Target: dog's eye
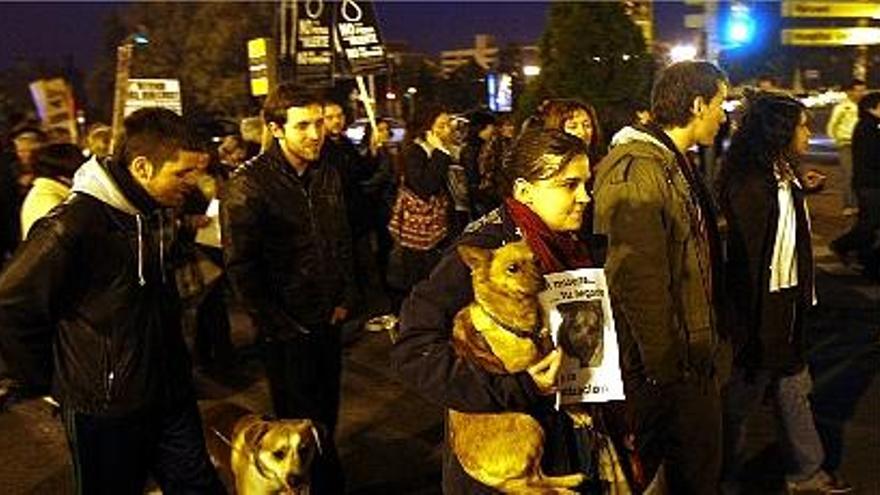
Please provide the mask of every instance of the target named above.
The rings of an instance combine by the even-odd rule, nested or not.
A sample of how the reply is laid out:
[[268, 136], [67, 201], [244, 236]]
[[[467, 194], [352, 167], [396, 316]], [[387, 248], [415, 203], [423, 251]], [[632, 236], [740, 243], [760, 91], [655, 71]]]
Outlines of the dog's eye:
[[280, 449], [273, 452], [273, 457], [278, 460], [283, 460], [285, 456], [286, 452], [285, 449]]
[[520, 271], [520, 267], [516, 264], [512, 264], [507, 267], [506, 271], [510, 274], [515, 274], [519, 272]]

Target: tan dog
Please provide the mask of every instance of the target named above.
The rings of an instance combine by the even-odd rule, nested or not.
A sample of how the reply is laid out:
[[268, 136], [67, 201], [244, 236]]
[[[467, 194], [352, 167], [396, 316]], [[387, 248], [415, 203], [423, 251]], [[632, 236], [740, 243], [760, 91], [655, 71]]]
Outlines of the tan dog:
[[206, 443], [212, 459], [222, 471], [227, 468], [233, 474], [237, 495], [257, 495], [280, 494], [308, 495], [310, 491], [310, 474], [312, 462], [321, 449], [319, 433], [314, 423], [307, 419], [268, 420], [236, 405], [223, 403], [209, 408], [203, 414]]
[[[458, 312], [454, 320], [453, 345], [458, 355], [493, 373], [502, 374], [523, 371], [540, 360], [552, 347], [547, 332], [542, 329], [542, 320], [537, 295], [545, 285], [534, 256], [524, 241], [508, 244], [493, 251], [469, 246], [459, 246], [457, 251], [472, 273], [475, 301]], [[463, 468], [471, 477], [504, 493], [515, 494], [573, 494], [572, 489], [584, 481], [585, 475], [547, 476], [541, 470], [544, 436], [541, 426], [533, 417], [522, 413], [464, 413], [449, 409], [449, 439], [451, 447]]]

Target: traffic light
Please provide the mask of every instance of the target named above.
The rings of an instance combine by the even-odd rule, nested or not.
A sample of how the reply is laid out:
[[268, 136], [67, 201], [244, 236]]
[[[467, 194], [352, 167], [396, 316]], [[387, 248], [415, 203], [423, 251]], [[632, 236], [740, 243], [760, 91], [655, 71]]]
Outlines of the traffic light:
[[725, 28], [725, 41], [728, 46], [738, 46], [750, 43], [754, 37], [755, 31], [755, 23], [748, 6], [742, 3], [735, 3], [731, 5]]

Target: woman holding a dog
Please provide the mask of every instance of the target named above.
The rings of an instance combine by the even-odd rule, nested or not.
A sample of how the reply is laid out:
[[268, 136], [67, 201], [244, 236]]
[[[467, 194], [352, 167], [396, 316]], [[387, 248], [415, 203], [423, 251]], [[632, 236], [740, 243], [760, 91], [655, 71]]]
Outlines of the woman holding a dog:
[[[559, 350], [550, 351], [525, 371], [514, 373], [491, 373], [461, 357], [452, 346], [455, 314], [474, 300], [474, 286], [469, 268], [455, 249], [449, 249], [427, 280], [416, 285], [402, 308], [400, 337], [392, 351], [392, 363], [401, 378], [430, 399], [449, 409], [469, 413], [526, 413], [538, 421], [544, 432], [542, 471], [549, 476], [564, 476], [587, 471], [576, 448], [574, 425], [570, 417], [554, 408], [554, 396], [561, 355]], [[591, 176], [587, 148], [583, 141], [560, 131], [539, 129], [525, 132], [514, 144], [501, 170], [501, 195], [505, 198], [502, 206], [470, 225], [458, 240], [457, 244], [493, 250], [524, 238], [543, 273], [594, 266], [598, 259], [597, 244], [577, 237], [584, 211], [590, 200], [586, 186]], [[499, 493], [498, 489], [480, 483], [466, 473], [458, 459], [451, 451], [447, 432], [443, 471], [443, 489], [445, 494], [478, 494]], [[600, 493], [602, 489], [585, 481], [574, 493]]]

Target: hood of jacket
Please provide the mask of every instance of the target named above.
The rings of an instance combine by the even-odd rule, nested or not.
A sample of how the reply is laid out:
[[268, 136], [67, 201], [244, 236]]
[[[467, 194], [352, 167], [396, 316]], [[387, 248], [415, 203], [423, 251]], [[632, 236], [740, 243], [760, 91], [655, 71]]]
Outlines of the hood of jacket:
[[105, 168], [98, 161], [94, 156], [78, 169], [74, 176], [71, 192], [87, 194], [116, 209], [134, 216], [143, 215], [124, 194]]
[[151, 217], [156, 217], [158, 224], [157, 230], [159, 263], [163, 283], [166, 282], [165, 258], [175, 238], [173, 218], [166, 218], [168, 212], [160, 209], [146, 214], [136, 207], [126, 196], [106, 168], [93, 157], [80, 167], [74, 176], [71, 193], [79, 193], [88, 195], [117, 210], [134, 217], [137, 230], [137, 237], [138, 279], [141, 286], [146, 285], [145, 268], [146, 247], [145, 242], [145, 230], [149, 228], [147, 224]]

